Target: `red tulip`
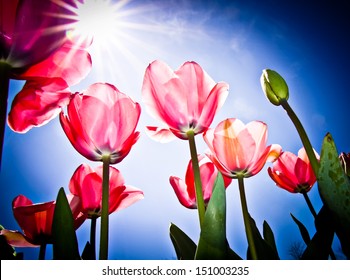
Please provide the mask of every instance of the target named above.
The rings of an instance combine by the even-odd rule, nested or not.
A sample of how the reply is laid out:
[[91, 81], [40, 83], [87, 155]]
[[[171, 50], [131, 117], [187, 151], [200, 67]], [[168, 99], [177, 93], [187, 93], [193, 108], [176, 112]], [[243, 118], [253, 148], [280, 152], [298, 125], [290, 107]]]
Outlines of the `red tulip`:
[[94, 161], [101, 161], [104, 155], [109, 155], [111, 164], [121, 162], [129, 152], [139, 137], [139, 132], [135, 132], [136, 127], [140, 116], [141, 109], [139, 104], [134, 102], [131, 98], [121, 92], [113, 85], [101, 83], [97, 83], [90, 86], [87, 90], [82, 93], [78, 93], [73, 96], [68, 106], [67, 115], [61, 112], [60, 117], [61, 124], [67, 136], [71, 143], [77, 151], [87, 158]]
[[143, 100], [148, 111], [153, 117], [164, 123], [166, 127], [162, 128], [156, 127], [147, 127], [149, 133], [152, 138], [162, 142], [166, 142], [170, 140], [175, 136], [181, 139], [188, 139], [186, 133], [190, 130], [194, 131], [194, 134], [200, 134], [207, 130], [211, 124], [216, 113], [223, 104], [228, 94], [228, 84], [221, 82], [216, 84], [210, 76], [195, 62], [186, 62], [175, 72], [167, 65], [160, 61], [155, 61], [150, 64], [146, 70], [143, 83], [142, 92]]
[[265, 123], [258, 121], [251, 122], [245, 125], [238, 119], [231, 118], [220, 122], [216, 128], [208, 130], [204, 135], [204, 139], [210, 149], [211, 153], [208, 154], [209, 158], [214, 162], [223, 175], [233, 178], [240, 176], [247, 178], [256, 174], [261, 170], [266, 162], [275, 160], [279, 155], [281, 151], [281, 147], [276, 144], [266, 147], [267, 137], [267, 126]]
[[[276, 184], [278, 186], [292, 193], [301, 193], [309, 191], [316, 181], [316, 177], [313, 171], [307, 155], [304, 148], [301, 148], [298, 153], [298, 156], [290, 152], [282, 152], [278, 159], [273, 163], [273, 166], [268, 168], [268, 172], [270, 176]], [[314, 152], [317, 158], [319, 158], [319, 156], [315, 150]]]
[[[195, 185], [193, 171], [192, 166], [192, 162], [190, 159], [187, 169], [185, 177], [185, 181], [175, 176], [171, 176], [169, 180], [179, 200], [182, 205], [188, 208], [193, 209], [197, 208], [196, 198], [195, 191]], [[205, 204], [209, 202], [212, 192], [218, 173], [218, 171], [214, 164], [205, 156], [199, 155], [198, 157], [200, 172], [201, 179], [203, 191], [203, 195]], [[231, 183], [231, 179], [224, 176], [224, 183], [226, 188]]]
[[[34, 245], [38, 245], [47, 244], [52, 242], [52, 234], [51, 230], [56, 202], [52, 201], [44, 203], [33, 204], [31, 200], [22, 195], [19, 195], [14, 199], [12, 204], [14, 216], [22, 230], [24, 234], [14, 231], [7, 231], [9, 230], [2, 231], [2, 235], [4, 235], [10, 245], [17, 247], [31, 247]], [[70, 195], [67, 196], [73, 215], [75, 229], [79, 228], [86, 218], [86, 217], [81, 211], [81, 203], [79, 197]]]
[[76, 84], [86, 77], [90, 70], [92, 65], [90, 55], [85, 49], [71, 43], [67, 43], [43, 61], [31, 67], [19, 76], [23, 79], [26, 79], [27, 81], [22, 90], [16, 96], [12, 104], [11, 110], [8, 117], [8, 124], [15, 132], [24, 133], [34, 127], [40, 126], [45, 124], [55, 117], [61, 112], [61, 108], [69, 104], [71, 93], [68, 89], [68, 87]]
[[[97, 217], [101, 216], [102, 202], [102, 166], [93, 169], [86, 164], [82, 164], [75, 171], [70, 181], [69, 186], [71, 193], [81, 198], [83, 211], [88, 214], [88, 218]], [[127, 207], [141, 199], [143, 199], [143, 192], [135, 187], [126, 186], [123, 178], [119, 170], [109, 166], [109, 214]]]

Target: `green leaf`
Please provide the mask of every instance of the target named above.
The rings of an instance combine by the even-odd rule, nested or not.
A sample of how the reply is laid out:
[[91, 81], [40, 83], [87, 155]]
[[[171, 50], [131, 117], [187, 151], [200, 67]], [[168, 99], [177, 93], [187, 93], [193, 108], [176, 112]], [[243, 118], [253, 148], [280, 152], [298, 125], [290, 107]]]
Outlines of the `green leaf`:
[[228, 249], [226, 237], [226, 197], [224, 183], [222, 176], [219, 172], [215, 182], [215, 183], [212, 195], [205, 213], [203, 224], [197, 249], [195, 259], [227, 259], [227, 249]]
[[297, 225], [301, 234], [302, 238], [306, 245], [308, 245], [311, 240], [310, 236], [307, 229], [306, 228], [292, 213], [290, 213], [291, 216], [294, 221]]
[[170, 237], [176, 252], [178, 260], [194, 260], [196, 249], [197, 247], [190, 237], [189, 237], [179, 228], [174, 224], [171, 223], [169, 230], [170, 234]]
[[82, 253], [81, 258], [81, 259], [86, 260], [96, 260], [96, 256], [95, 256], [93, 248], [90, 243], [91, 242], [87, 242]]
[[279, 257], [275, 240], [273, 232], [271, 228], [267, 222], [265, 220], [263, 223], [263, 236], [265, 241], [273, 250], [275, 254], [278, 258], [279, 260]]
[[327, 207], [323, 206], [318, 214], [315, 219], [316, 233], [308, 244], [306, 249], [303, 254], [301, 259], [306, 260], [327, 260], [331, 252], [331, 248], [333, 240], [334, 234], [334, 224], [331, 213]]
[[[252, 232], [257, 253], [257, 258], [260, 260], [275, 260], [279, 259], [278, 253], [277, 252], [277, 248], [276, 250], [274, 249], [275, 245], [274, 246], [270, 246], [269, 242], [273, 242], [271, 240], [271, 236], [268, 237], [269, 241], [264, 240], [261, 235], [259, 231], [253, 218], [249, 215]], [[251, 259], [250, 251], [248, 246], [247, 255], [247, 259]], [[271, 233], [266, 233], [266, 235], [271, 235]], [[267, 227], [264, 231], [268, 231]], [[274, 236], [273, 239], [274, 241]]]
[[77, 238], [75, 232], [73, 218], [72, 213], [63, 188], [60, 188], [57, 198], [56, 203], [53, 220], [52, 230], [53, 238], [53, 258], [56, 260], [71, 260], [80, 259]]
[[332, 136], [328, 133], [325, 137], [323, 142], [320, 159], [320, 167], [318, 173], [318, 186], [321, 197], [324, 203], [330, 210], [333, 216], [335, 224], [336, 232], [340, 240], [344, 254], [350, 259], [350, 244], [349, 240], [350, 232], [350, 182], [349, 178], [345, 173], [341, 166], [336, 147]]

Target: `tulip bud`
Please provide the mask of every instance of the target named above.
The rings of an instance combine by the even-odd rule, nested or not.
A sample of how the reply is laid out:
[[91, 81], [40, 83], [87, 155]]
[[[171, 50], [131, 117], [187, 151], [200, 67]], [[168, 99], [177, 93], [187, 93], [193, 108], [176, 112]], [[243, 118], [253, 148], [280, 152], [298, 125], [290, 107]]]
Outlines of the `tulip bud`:
[[281, 76], [276, 72], [272, 70], [268, 69], [264, 69], [260, 80], [262, 88], [268, 100], [273, 104], [277, 106], [281, 105], [281, 100], [288, 100], [289, 94], [289, 92], [287, 84], [283, 78], [282, 76]]
[[348, 154], [342, 152], [339, 157], [340, 159], [341, 165], [344, 170], [345, 174], [350, 177], [350, 153], [346, 153]]

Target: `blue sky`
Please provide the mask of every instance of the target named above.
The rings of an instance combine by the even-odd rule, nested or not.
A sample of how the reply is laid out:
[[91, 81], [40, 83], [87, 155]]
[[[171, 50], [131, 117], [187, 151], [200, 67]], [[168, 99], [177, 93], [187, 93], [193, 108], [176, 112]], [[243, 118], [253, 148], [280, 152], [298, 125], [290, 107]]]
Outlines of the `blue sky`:
[[[168, 181], [170, 175], [184, 177], [190, 155], [187, 141], [177, 140], [163, 145], [149, 139], [145, 132], [144, 126], [160, 124], [146, 113], [141, 98], [141, 89], [144, 72], [149, 63], [156, 59], [162, 60], [176, 70], [186, 60], [193, 60], [199, 63], [215, 81], [226, 81], [230, 86], [229, 96], [213, 123], [213, 127], [225, 118], [236, 117], [245, 122], [260, 120], [267, 123], [269, 130], [268, 144], [277, 143], [285, 150], [297, 153], [301, 145], [298, 135], [283, 109], [272, 105], [267, 101], [261, 89], [259, 80], [263, 68], [270, 68], [280, 73], [288, 83], [290, 91], [289, 101], [304, 125], [314, 147], [319, 153], [324, 135], [328, 132], [332, 133], [339, 151], [350, 152], [348, 126], [350, 97], [348, 93], [349, 37], [350, 20], [346, 13], [346, 1], [230, 1], [128, 1], [120, 9], [120, 26], [109, 29], [112, 39], [91, 50], [93, 69], [87, 78], [71, 90], [80, 91], [95, 82], [109, 82], [141, 104], [143, 110], [138, 127], [141, 137], [128, 156], [119, 164], [115, 165], [122, 173], [127, 184], [140, 188], [145, 192], [145, 199], [125, 209], [110, 216], [110, 259], [172, 259], [176, 257], [168, 233], [169, 223], [173, 222], [197, 242], [199, 234], [197, 212], [181, 207]], [[97, 163], [90, 162], [75, 151], [64, 134], [57, 118], [45, 126], [33, 129], [26, 134], [17, 134], [6, 127], [0, 183], [2, 192], [0, 199], [0, 224], [9, 229], [20, 229], [12, 216], [11, 201], [16, 195], [24, 194], [35, 202], [54, 200], [60, 187], [68, 191], [68, 183], [75, 169], [84, 162], [96, 167]], [[294, 195], [276, 187], [266, 172], [267, 165], [259, 174], [245, 181], [249, 211], [260, 227], [266, 219], [274, 231], [280, 256], [285, 259], [289, 258], [288, 249], [292, 242], [301, 241], [299, 231], [290, 216], [291, 212], [307, 225], [308, 229], [313, 233], [313, 220], [301, 195]], [[233, 181], [227, 191], [227, 231], [229, 244], [240, 256], [245, 257], [246, 242], [241, 212], [237, 182]], [[77, 232], [81, 248], [89, 238], [89, 220]], [[9, 103], [24, 84], [13, 80], [10, 86]], [[318, 211], [321, 204], [316, 186], [308, 194]], [[207, 149], [201, 136], [197, 136], [198, 152], [203, 153]], [[38, 251], [18, 249], [25, 252], [25, 258], [37, 258]]]

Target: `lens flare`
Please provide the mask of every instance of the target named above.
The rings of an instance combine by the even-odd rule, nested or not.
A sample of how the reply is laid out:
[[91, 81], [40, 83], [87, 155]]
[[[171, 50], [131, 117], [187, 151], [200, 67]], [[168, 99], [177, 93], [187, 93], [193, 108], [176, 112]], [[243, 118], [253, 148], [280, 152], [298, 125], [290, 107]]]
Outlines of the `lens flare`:
[[121, 6], [121, 1], [114, 5], [111, 0], [85, 0], [84, 3], [78, 3], [77, 16], [77, 21], [74, 27], [74, 33], [87, 38], [93, 38], [94, 44], [104, 44], [108, 42], [118, 28], [118, 12]]

